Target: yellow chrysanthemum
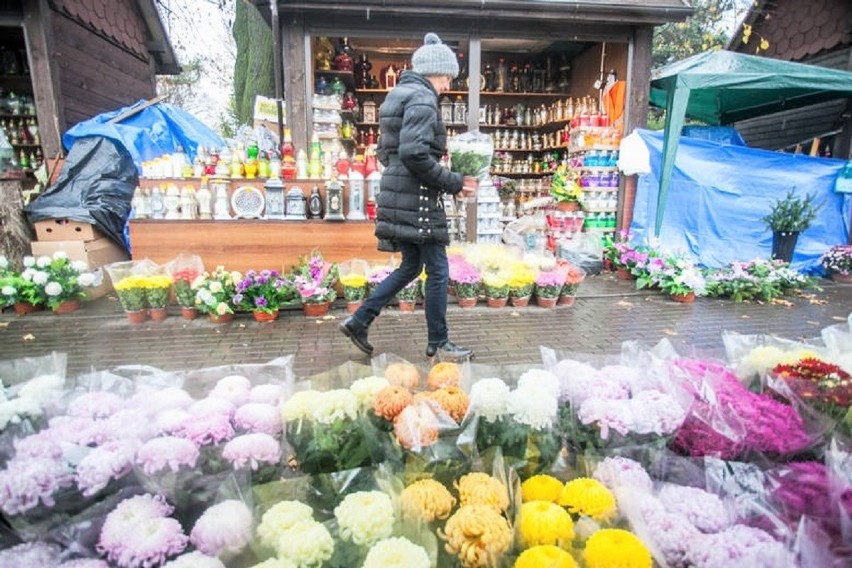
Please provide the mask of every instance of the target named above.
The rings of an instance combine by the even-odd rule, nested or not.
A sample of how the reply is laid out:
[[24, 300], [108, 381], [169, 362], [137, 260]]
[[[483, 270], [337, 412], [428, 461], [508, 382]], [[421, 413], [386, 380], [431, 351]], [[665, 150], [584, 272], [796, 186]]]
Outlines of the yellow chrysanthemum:
[[461, 505], [485, 505], [493, 507], [500, 512], [505, 511], [508, 506], [509, 501], [507, 489], [503, 483], [487, 474], [479, 472], [473, 472], [463, 476], [454, 484], [458, 492]]
[[365, 287], [367, 283], [367, 279], [365, 275], [357, 274], [348, 274], [348, 275], [340, 277], [340, 282], [343, 286], [353, 288], [361, 288]]
[[399, 501], [403, 518], [407, 520], [421, 520], [425, 522], [430, 522], [436, 519], [446, 519], [457, 501], [442, 483], [431, 479], [422, 479], [407, 486], [400, 494]]
[[511, 548], [513, 536], [512, 531], [507, 520], [491, 506], [481, 505], [466, 505], [459, 508], [447, 521], [443, 531], [438, 531], [439, 537], [446, 541], [445, 551], [458, 557], [463, 568], [489, 568], [498, 566], [502, 556]]
[[567, 508], [569, 512], [580, 515], [585, 515], [598, 520], [607, 520], [617, 513], [615, 497], [606, 487], [595, 479], [582, 477], [575, 479], [566, 483], [559, 498], [558, 504]]
[[165, 275], [154, 275], [146, 277], [146, 288], [168, 288], [171, 286], [172, 280], [169, 276]]
[[628, 531], [620, 529], [602, 529], [594, 534], [588, 539], [583, 554], [583, 558], [588, 568], [652, 568], [652, 558], [648, 549], [640, 539]]
[[517, 527], [521, 545], [527, 547], [542, 545], [553, 545], [565, 547], [569, 546], [574, 537], [573, 522], [567, 511], [555, 503], [547, 501], [531, 501], [521, 505], [520, 519]]
[[566, 551], [556, 546], [547, 545], [533, 547], [524, 551], [518, 558], [514, 564], [514, 568], [577, 568], [577, 564], [573, 557]]
[[548, 501], [557, 503], [564, 487], [562, 482], [557, 478], [543, 474], [530, 477], [521, 484], [522, 498], [522, 502], [535, 501]]
[[122, 291], [134, 289], [145, 288], [145, 278], [141, 276], [129, 276], [124, 278], [115, 284], [114, 288], [118, 291]]

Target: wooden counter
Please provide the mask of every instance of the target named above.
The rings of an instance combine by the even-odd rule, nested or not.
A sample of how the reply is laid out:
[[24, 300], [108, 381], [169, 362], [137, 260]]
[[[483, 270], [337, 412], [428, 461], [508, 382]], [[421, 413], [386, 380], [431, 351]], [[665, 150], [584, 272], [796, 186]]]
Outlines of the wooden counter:
[[181, 253], [197, 254], [202, 258], [206, 269], [210, 270], [222, 264], [226, 269], [244, 272], [249, 269], [272, 269], [287, 270], [298, 262], [299, 256], [307, 256], [315, 249], [319, 250], [327, 261], [339, 262], [355, 258], [384, 263], [391, 256], [376, 250], [377, 241], [374, 235], [374, 223], [367, 221], [326, 222], [322, 221], [238, 220], [131, 220], [129, 225], [132, 259], [137, 260], [147, 258], [161, 264], [171, 260]]

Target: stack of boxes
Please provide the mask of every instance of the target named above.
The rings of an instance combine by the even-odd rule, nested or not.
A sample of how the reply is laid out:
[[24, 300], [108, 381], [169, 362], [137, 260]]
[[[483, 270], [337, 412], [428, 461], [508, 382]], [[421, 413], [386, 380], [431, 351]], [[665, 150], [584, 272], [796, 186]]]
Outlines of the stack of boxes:
[[103, 296], [114, 289], [104, 273], [103, 267], [108, 264], [129, 259], [128, 255], [124, 248], [102, 233], [93, 224], [65, 219], [49, 219], [33, 223], [37, 240], [31, 243], [33, 257], [51, 256], [58, 251], [64, 251], [70, 259], [86, 262], [90, 270], [96, 271], [96, 282], [101, 282], [96, 287], [85, 289], [92, 300]]

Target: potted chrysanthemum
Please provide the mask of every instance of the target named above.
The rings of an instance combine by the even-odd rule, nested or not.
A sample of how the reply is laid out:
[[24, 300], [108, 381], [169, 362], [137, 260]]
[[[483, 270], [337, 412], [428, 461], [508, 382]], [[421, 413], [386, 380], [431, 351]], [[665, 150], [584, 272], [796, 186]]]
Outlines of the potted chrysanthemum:
[[87, 297], [83, 288], [94, 285], [94, 275], [87, 271], [87, 263], [80, 261], [71, 261], [65, 252], [57, 251], [51, 256], [41, 256], [36, 259], [32, 275], [32, 281], [36, 286], [38, 294], [46, 299], [47, 306], [56, 313], [65, 313], [75, 311], [80, 308], [80, 301]]
[[475, 306], [477, 301], [481, 284], [481, 276], [477, 268], [465, 260], [461, 257], [453, 257], [449, 264], [449, 280], [453, 282], [459, 307], [466, 308]]
[[46, 299], [43, 295], [43, 290], [33, 282], [35, 258], [31, 257], [25, 257], [24, 262], [25, 268], [23, 272], [19, 273], [11, 269], [5, 257], [1, 257], [6, 263], [4, 268], [0, 270], [0, 307], [12, 306], [16, 314], [23, 315], [42, 309], [46, 303]]
[[505, 307], [508, 301], [509, 293], [509, 282], [507, 277], [500, 273], [489, 272], [484, 275], [482, 283], [488, 306], [498, 308]]
[[245, 273], [245, 277], [237, 283], [233, 300], [235, 307], [252, 312], [254, 319], [259, 322], [266, 322], [273, 321], [278, 318], [280, 308], [283, 303], [289, 300], [295, 299], [295, 291], [291, 284], [276, 271], [264, 269], [260, 271], [250, 270]]
[[162, 321], [168, 316], [167, 307], [172, 283], [172, 279], [168, 275], [162, 274], [147, 276], [146, 283], [145, 293], [149, 316], [155, 321]]
[[119, 280], [114, 283], [114, 288], [117, 294], [121, 305], [125, 312], [130, 323], [141, 323], [145, 321], [147, 317], [146, 309], [147, 305], [146, 294], [147, 276], [129, 275]]
[[536, 273], [530, 266], [523, 262], [516, 262], [511, 266], [508, 283], [510, 303], [515, 307], [523, 307], [527, 306], [534, 289]]
[[232, 321], [234, 316], [234, 307], [233, 298], [236, 291], [236, 284], [243, 278], [239, 272], [232, 272], [225, 270], [224, 266], [220, 265], [212, 272], [206, 272], [192, 283], [196, 293], [195, 305], [199, 312], [208, 314], [211, 321], [215, 323], [226, 323]]
[[420, 294], [421, 282], [419, 277], [406, 284], [396, 295], [400, 311], [410, 312], [414, 311], [419, 294]]
[[703, 294], [706, 286], [706, 281], [701, 271], [694, 263], [687, 259], [681, 254], [669, 254], [663, 258], [662, 266], [659, 270], [655, 271], [654, 280], [659, 289], [668, 294], [674, 301], [682, 303], [692, 303], [696, 296]]
[[567, 266], [567, 273], [565, 281], [561, 290], [558, 303], [561, 305], [573, 305], [580, 285], [585, 279], [586, 273], [583, 269], [575, 265], [569, 263]]
[[555, 306], [558, 300], [560, 293], [565, 282], [565, 271], [556, 269], [545, 271], [541, 271], [536, 278], [535, 287], [536, 302], [539, 307], [551, 308]]
[[835, 245], [830, 248], [824, 253], [820, 259], [821, 265], [830, 277], [834, 280], [840, 282], [852, 282], [852, 245]]
[[357, 273], [352, 273], [340, 276], [340, 282], [343, 288], [344, 299], [346, 300], [348, 313], [354, 313], [363, 302], [366, 295], [368, 279], [366, 275]]

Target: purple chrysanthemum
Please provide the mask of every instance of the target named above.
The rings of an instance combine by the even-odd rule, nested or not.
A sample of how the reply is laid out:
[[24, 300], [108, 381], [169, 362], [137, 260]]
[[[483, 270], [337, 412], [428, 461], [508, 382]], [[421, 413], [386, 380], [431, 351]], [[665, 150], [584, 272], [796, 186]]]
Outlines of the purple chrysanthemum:
[[102, 527], [97, 549], [120, 568], [133, 568], [161, 565], [168, 557], [181, 553], [185, 548], [188, 540], [177, 520], [166, 517], [174, 510], [162, 497], [144, 494], [126, 499], [120, 503], [107, 516]]
[[62, 445], [56, 440], [52, 429], [48, 428], [24, 438], [14, 440], [15, 456], [20, 458], [25, 457], [36, 457], [56, 459], [62, 457], [63, 453]]
[[241, 469], [249, 467], [253, 470], [257, 470], [261, 464], [275, 464], [279, 462], [281, 457], [281, 450], [280, 443], [270, 435], [262, 433], [254, 433], [236, 437], [225, 445], [222, 451], [223, 457], [229, 461], [235, 469]]
[[229, 554], [238, 554], [252, 539], [253, 533], [252, 528], [253, 518], [252, 513], [246, 505], [240, 500], [227, 500], [208, 508], [197, 520], [190, 534], [190, 541], [196, 549], [211, 556], [220, 556], [224, 553]]
[[615, 456], [606, 458], [597, 465], [592, 477], [603, 484], [611, 491], [615, 491], [623, 487], [633, 487], [649, 492], [653, 489], [653, 483], [649, 475], [640, 463], [628, 458]]
[[214, 413], [207, 415], [194, 415], [184, 422], [179, 430], [174, 434], [180, 437], [185, 438], [191, 441], [197, 446], [201, 446], [211, 444], [217, 444], [231, 439], [235, 433], [230, 421], [229, 415]]
[[52, 495], [58, 490], [72, 485], [74, 479], [71, 470], [61, 459], [39, 458], [15, 458], [6, 464], [6, 469], [0, 472], [0, 509], [10, 515], [14, 515], [28, 511], [41, 503], [48, 507], [52, 507], [56, 504]]
[[686, 518], [699, 530], [706, 533], [716, 533], [731, 525], [723, 502], [718, 496], [699, 488], [669, 484], [665, 484], [660, 490], [659, 499], [669, 512], [681, 514]]
[[182, 466], [195, 467], [199, 454], [199, 450], [191, 440], [177, 437], [165, 436], [163, 437], [153, 438], [140, 447], [136, 455], [136, 460], [141, 466], [145, 474], [153, 475], [167, 468], [176, 473]]
[[56, 566], [59, 561], [61, 550], [57, 545], [37, 541], [33, 542], [23, 543], [4, 550], [0, 551], [0, 567], [18, 568], [21, 567], [39, 567]]
[[128, 408], [118, 411], [111, 416], [105, 419], [100, 425], [104, 432], [103, 438], [107, 440], [136, 439], [143, 442], [155, 436], [158, 432], [155, 424], [150, 420], [148, 415], [144, 410], [136, 408]]
[[132, 469], [133, 461], [138, 442], [132, 439], [117, 441], [110, 441], [94, 449], [79, 462], [76, 472], [76, 482], [83, 495], [87, 497], [93, 495], [107, 486], [112, 479], [119, 479], [129, 473]]
[[711, 568], [728, 568], [732, 566], [746, 566], [758, 568], [772, 568], [796, 565], [786, 547], [763, 530], [742, 525], [735, 525], [722, 532], [713, 534], [703, 534], [691, 542], [689, 554], [690, 565]]
[[260, 432], [275, 437], [279, 436], [282, 432], [283, 428], [282, 419], [280, 411], [277, 407], [270, 404], [260, 403], [246, 403], [235, 411], [233, 422], [235, 427], [240, 430], [250, 433]]
[[154, 420], [155, 429], [161, 434], [172, 434], [180, 430], [185, 422], [192, 419], [192, 415], [185, 409], [173, 408], [175, 409], [167, 409], [162, 411], [157, 414]]

